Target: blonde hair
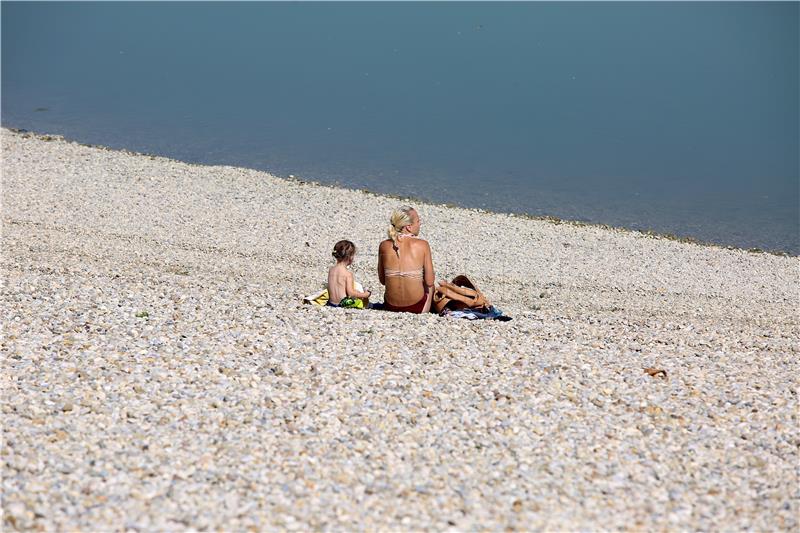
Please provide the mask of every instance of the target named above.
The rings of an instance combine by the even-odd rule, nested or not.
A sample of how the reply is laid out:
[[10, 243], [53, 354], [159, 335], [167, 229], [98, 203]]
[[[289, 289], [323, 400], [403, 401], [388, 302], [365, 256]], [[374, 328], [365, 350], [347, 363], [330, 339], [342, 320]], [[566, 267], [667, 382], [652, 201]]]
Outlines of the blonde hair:
[[398, 236], [404, 227], [413, 223], [410, 213], [415, 208], [408, 206], [401, 206], [393, 211], [390, 218], [390, 225], [388, 231], [388, 237], [393, 243], [393, 247], [398, 255], [399, 256]]

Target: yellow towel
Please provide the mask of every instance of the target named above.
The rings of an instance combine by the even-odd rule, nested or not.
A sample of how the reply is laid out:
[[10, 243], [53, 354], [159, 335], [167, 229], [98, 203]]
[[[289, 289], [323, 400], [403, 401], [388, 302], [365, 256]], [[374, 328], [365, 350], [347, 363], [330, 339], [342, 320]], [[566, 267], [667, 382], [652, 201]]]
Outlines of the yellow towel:
[[317, 305], [324, 306], [328, 303], [329, 299], [329, 295], [327, 287], [325, 287], [317, 292], [309, 296], [304, 297], [303, 301], [307, 304], [312, 304]]
[[327, 289], [325, 289], [318, 295], [319, 296], [313, 300], [315, 304], [323, 306], [327, 304], [329, 300], [329, 294]]

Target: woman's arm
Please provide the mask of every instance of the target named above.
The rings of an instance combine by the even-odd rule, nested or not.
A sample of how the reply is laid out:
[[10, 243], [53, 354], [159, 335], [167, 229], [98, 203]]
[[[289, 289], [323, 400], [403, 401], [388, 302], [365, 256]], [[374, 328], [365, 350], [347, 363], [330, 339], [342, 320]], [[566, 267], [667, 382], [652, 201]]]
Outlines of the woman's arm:
[[378, 258], [378, 263], [377, 267], [379, 280], [380, 284], [385, 286], [385, 276], [383, 266], [383, 256], [382, 252], [383, 244], [379, 245]]
[[425, 249], [424, 270], [424, 282], [427, 287], [433, 287], [435, 282], [435, 276], [434, 267], [432, 261], [432, 253], [429, 244], [425, 241], [426, 251]]

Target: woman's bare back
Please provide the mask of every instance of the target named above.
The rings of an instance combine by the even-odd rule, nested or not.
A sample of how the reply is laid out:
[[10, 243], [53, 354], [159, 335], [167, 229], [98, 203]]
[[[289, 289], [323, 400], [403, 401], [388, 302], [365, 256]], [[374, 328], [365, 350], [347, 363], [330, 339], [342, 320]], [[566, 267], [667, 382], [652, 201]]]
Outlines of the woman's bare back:
[[426, 295], [426, 286], [431, 287], [434, 282], [434, 275], [430, 249], [427, 241], [411, 236], [398, 238], [397, 250], [392, 240], [387, 239], [380, 244], [378, 269], [380, 280], [385, 286], [385, 301], [392, 305], [401, 307], [416, 304]]

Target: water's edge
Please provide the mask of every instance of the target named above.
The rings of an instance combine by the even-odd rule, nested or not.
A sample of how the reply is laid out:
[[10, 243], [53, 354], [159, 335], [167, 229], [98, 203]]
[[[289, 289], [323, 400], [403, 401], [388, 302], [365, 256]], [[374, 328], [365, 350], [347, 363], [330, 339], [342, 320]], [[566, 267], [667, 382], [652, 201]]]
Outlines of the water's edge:
[[359, 189], [336, 183], [332, 183], [298, 177], [292, 174], [280, 175], [268, 170], [240, 165], [223, 165], [179, 160], [161, 154], [140, 152], [124, 148], [115, 148], [102, 145], [87, 143], [61, 135], [56, 135], [3, 125], [0, 128], [22, 136], [31, 136], [44, 141], [60, 141], [110, 151], [150, 157], [157, 157], [195, 166], [232, 166], [265, 172], [276, 178], [291, 182], [308, 184], [331, 189], [357, 190], [375, 196], [422, 204], [461, 208], [483, 213], [496, 213], [518, 218], [548, 222], [557, 225], [562, 224], [586, 227], [595, 227], [620, 232], [633, 233], [656, 239], [665, 239], [700, 246], [731, 250], [740, 250], [756, 254], [766, 254], [785, 257], [800, 257], [800, 253], [794, 254], [785, 250], [764, 249], [755, 247], [747, 248], [701, 240], [689, 235], [679, 235], [648, 229], [642, 230], [607, 224], [565, 219], [559, 217], [546, 215], [536, 215], [514, 212], [489, 210], [455, 202], [439, 202], [421, 197], [394, 194], [385, 192], [378, 192], [363, 188]]

